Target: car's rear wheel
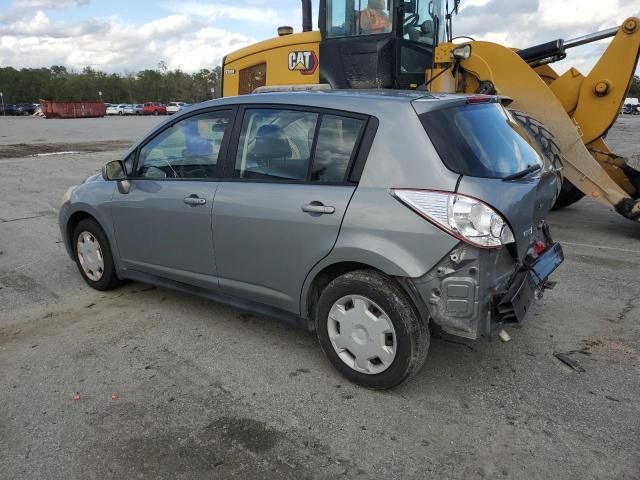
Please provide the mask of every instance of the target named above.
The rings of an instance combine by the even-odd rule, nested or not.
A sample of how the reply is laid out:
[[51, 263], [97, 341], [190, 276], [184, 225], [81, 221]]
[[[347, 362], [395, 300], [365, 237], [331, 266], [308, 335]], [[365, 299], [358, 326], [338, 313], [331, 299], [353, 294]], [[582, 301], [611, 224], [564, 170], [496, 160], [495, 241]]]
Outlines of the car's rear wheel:
[[103, 291], [114, 289], [123, 283], [117, 277], [112, 254], [108, 240], [105, 233], [96, 221], [92, 219], [86, 219], [79, 222], [74, 232], [73, 239], [75, 258], [78, 268], [82, 276], [88, 285], [95, 289]]
[[359, 270], [342, 275], [331, 282], [322, 293], [316, 309], [316, 329], [320, 345], [333, 366], [344, 376], [355, 383], [368, 388], [383, 389], [391, 388], [401, 383], [420, 370], [426, 358], [430, 337], [428, 323], [419, 318], [408, 297], [392, 279], [375, 270]]

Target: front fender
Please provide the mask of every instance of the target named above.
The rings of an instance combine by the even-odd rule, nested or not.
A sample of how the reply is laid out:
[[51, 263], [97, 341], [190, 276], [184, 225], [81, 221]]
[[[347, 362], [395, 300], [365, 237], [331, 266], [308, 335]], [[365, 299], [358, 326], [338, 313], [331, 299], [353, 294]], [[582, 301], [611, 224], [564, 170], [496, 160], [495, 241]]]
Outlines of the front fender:
[[71, 235], [73, 233], [68, 231], [68, 225], [70, 220], [77, 214], [85, 214], [94, 218], [105, 232], [110, 244], [117, 270], [120, 270], [119, 258], [116, 239], [112, 221], [110, 207], [112, 198], [116, 187], [115, 182], [97, 181], [82, 184], [75, 188], [70, 197], [69, 201], [63, 204], [60, 209], [59, 220], [63, 240], [68, 253], [73, 257], [73, 249]]

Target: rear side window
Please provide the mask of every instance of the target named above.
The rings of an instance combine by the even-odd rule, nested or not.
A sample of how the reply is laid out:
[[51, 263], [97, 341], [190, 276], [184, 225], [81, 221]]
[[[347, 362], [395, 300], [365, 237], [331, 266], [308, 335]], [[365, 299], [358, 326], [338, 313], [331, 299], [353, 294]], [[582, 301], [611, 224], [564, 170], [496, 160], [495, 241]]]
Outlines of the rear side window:
[[245, 113], [238, 149], [234, 177], [240, 178], [294, 180], [306, 180], [310, 160], [313, 140], [319, 114], [309, 112], [289, 110], [263, 109], [249, 109]]
[[296, 110], [255, 108], [245, 111], [235, 162], [234, 178], [297, 181], [308, 181], [316, 183], [340, 183], [344, 182], [364, 126], [365, 120], [341, 116]]
[[363, 127], [364, 121], [352, 118], [330, 115], [323, 115], [318, 135], [311, 177], [311, 182], [338, 183], [344, 181], [346, 173]]
[[420, 118], [424, 127], [442, 160], [449, 169], [459, 174], [487, 178], [504, 178], [522, 171], [536, 164], [542, 165], [542, 160], [536, 151], [526, 139], [526, 134], [505, 109], [500, 104], [492, 104], [468, 105], [444, 109], [422, 114]]

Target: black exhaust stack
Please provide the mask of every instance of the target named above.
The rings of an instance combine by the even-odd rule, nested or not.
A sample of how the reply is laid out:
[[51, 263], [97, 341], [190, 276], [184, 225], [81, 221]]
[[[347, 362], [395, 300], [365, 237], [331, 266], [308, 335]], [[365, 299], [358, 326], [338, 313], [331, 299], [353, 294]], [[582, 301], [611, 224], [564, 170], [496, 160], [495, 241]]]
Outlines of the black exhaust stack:
[[312, 0], [302, 0], [302, 32], [308, 32], [313, 30], [312, 15]]

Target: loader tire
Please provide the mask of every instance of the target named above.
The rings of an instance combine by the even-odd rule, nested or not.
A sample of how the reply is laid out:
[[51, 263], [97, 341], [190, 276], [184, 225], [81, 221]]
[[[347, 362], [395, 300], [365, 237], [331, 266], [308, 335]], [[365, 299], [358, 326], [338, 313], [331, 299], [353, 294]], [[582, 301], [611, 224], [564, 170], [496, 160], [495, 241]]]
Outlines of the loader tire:
[[[510, 110], [516, 119], [527, 132], [537, 145], [540, 152], [550, 162], [554, 169], [561, 169], [564, 164], [564, 159], [553, 134], [540, 122], [526, 113], [515, 110]], [[574, 204], [586, 195], [566, 179], [562, 179], [562, 186], [555, 204], [553, 208], [558, 210]]]
[[569, 181], [564, 178], [561, 191], [557, 200], [553, 208], [556, 210], [564, 208], [569, 206], [577, 202], [582, 199], [586, 194], [580, 190], [576, 187]]

